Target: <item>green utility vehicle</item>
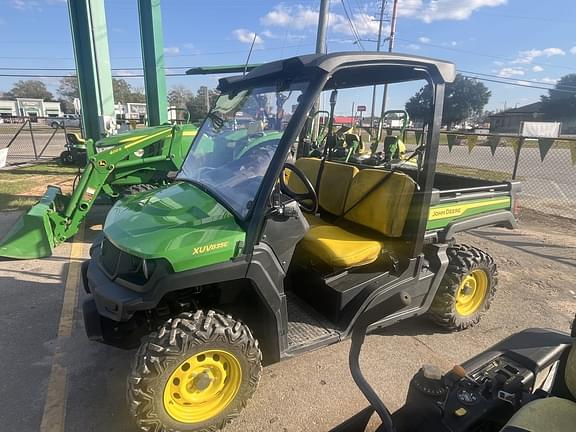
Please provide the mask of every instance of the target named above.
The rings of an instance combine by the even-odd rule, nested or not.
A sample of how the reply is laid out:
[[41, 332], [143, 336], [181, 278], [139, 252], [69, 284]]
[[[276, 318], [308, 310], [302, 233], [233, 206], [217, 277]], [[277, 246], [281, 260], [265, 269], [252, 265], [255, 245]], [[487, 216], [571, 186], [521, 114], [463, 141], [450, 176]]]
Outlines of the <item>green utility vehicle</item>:
[[[390, 316], [382, 316], [372, 327], [380, 327], [425, 313], [445, 328], [460, 330], [475, 324], [489, 307], [495, 293], [497, 277], [495, 261], [484, 251], [454, 242], [456, 232], [491, 225], [513, 228], [518, 183], [490, 182], [435, 173], [444, 86], [455, 78], [453, 63], [402, 54], [361, 53], [337, 53], [326, 55], [307, 55], [264, 64], [244, 76], [220, 79], [218, 101], [201, 126], [174, 184], [118, 201], [108, 214], [102, 236], [92, 245], [91, 259], [82, 266], [84, 286], [90, 296], [82, 306], [88, 337], [124, 347], [139, 346], [128, 379], [127, 395], [131, 412], [142, 431], [192, 431], [217, 430], [239, 413], [258, 386], [262, 362], [271, 363], [347, 339], [357, 319], [369, 304], [378, 304], [401, 291], [409, 293], [413, 301]], [[310, 134], [303, 130], [320, 91], [331, 91], [334, 100], [339, 89], [426, 79], [435, 91], [426, 139], [415, 153], [417, 165], [369, 166], [311, 157], [289, 158], [294, 144], [301, 145]], [[333, 131], [327, 130], [325, 146], [329, 157]]]
[[111, 136], [96, 142], [89, 140], [75, 144], [82, 148], [87, 163], [77, 183], [71, 196], [64, 195], [59, 187], [50, 186], [44, 195], [12, 228], [0, 242], [0, 257], [23, 259], [37, 258], [50, 256], [54, 247], [76, 234], [80, 225], [101, 193], [115, 200], [120, 196], [145, 190], [168, 183], [168, 174], [180, 169], [197, 131], [196, 127], [190, 124], [168, 125], [141, 129], [133, 132]]

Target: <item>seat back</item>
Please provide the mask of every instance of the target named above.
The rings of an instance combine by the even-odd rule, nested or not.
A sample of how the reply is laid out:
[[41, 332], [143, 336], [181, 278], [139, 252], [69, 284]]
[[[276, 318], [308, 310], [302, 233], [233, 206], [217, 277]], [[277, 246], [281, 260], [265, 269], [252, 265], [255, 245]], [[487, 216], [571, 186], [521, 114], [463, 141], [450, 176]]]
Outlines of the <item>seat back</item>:
[[[345, 204], [345, 219], [374, 230], [389, 237], [401, 237], [412, 199], [415, 188], [415, 182], [406, 174], [399, 172], [390, 173], [390, 171], [375, 169], [364, 169], [357, 174], [352, 181]], [[378, 183], [384, 181], [377, 188], [372, 190]], [[389, 175], [385, 181], [382, 180]]]
[[[337, 216], [343, 213], [349, 189], [354, 177], [358, 174], [359, 170], [355, 166], [334, 162], [326, 161], [322, 173], [318, 192], [319, 198], [319, 206], [327, 212]], [[321, 161], [315, 158], [301, 158], [296, 161], [295, 165], [306, 175], [313, 185], [317, 184], [318, 175]], [[296, 192], [304, 192], [305, 188], [301, 181], [295, 176], [291, 175], [288, 180], [288, 186]]]
[[566, 365], [565, 372], [564, 372], [566, 384], [574, 399], [576, 399], [576, 341], [572, 346]]

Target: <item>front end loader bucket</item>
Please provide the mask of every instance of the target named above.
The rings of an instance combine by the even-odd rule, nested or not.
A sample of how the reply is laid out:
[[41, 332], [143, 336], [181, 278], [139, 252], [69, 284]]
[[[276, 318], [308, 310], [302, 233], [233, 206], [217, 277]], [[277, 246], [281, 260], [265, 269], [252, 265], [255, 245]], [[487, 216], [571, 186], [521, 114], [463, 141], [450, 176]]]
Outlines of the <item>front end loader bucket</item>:
[[38, 203], [33, 206], [27, 213], [20, 218], [4, 238], [0, 242], [0, 256], [9, 258], [24, 259], [40, 258], [50, 256], [55, 245], [54, 232], [52, 224], [48, 213], [59, 210], [62, 198], [60, 187], [50, 186]]

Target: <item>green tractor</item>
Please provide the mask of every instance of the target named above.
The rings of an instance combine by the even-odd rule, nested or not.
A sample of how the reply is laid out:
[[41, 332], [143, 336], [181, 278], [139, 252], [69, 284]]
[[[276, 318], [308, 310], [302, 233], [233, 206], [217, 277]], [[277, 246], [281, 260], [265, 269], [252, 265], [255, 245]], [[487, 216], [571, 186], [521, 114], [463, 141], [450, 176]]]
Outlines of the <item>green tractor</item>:
[[[108, 213], [102, 235], [93, 243], [89, 260], [82, 264], [82, 278], [88, 297], [82, 307], [88, 338], [126, 348], [138, 348], [128, 377], [127, 394], [130, 412], [142, 431], [200, 431], [220, 429], [238, 415], [258, 386], [262, 366], [345, 340], [366, 308], [386, 301], [400, 292], [408, 292], [412, 301], [393, 314], [374, 320], [372, 329], [424, 314], [446, 329], [461, 330], [476, 324], [494, 299], [498, 274], [493, 258], [481, 249], [455, 242], [456, 233], [490, 224], [514, 229], [518, 183], [488, 181], [435, 173], [444, 86], [456, 77], [453, 63], [408, 55], [361, 52], [301, 56], [265, 64], [240, 77], [221, 78], [219, 85], [221, 94], [199, 130], [173, 184], [119, 200]], [[424, 79], [433, 87], [434, 99], [426, 140], [418, 151], [418, 165], [388, 168], [330, 159], [331, 132], [325, 133], [324, 157], [292, 157], [308, 139], [309, 114], [321, 92], [352, 88]]]
[[50, 256], [54, 247], [76, 234], [81, 224], [99, 196], [104, 195], [114, 200], [123, 195], [131, 194], [169, 183], [169, 173], [180, 169], [198, 128], [189, 124], [152, 127], [108, 137], [96, 142], [92, 140], [81, 140], [75, 133], [68, 143], [70, 146], [62, 158], [71, 163], [81, 163], [85, 159], [87, 163], [71, 195], [64, 195], [59, 187], [50, 186], [44, 195], [12, 228], [0, 242], [0, 256], [18, 259], [30, 259]]

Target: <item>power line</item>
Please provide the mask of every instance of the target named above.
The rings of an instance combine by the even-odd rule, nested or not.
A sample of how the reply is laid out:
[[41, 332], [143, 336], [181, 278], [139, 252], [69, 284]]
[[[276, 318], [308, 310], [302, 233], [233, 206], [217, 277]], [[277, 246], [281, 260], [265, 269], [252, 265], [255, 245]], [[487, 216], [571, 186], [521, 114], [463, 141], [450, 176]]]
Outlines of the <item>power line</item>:
[[527, 83], [516, 82], [499, 80], [469, 75], [462, 74], [464, 77], [478, 80], [509, 85], [530, 88], [544, 90], [548, 91], [551, 90], [564, 93], [576, 94], [576, 90], [570, 90], [546, 87], [538, 86]]
[[[405, 42], [419, 44], [423, 44], [423, 45], [451, 51], [474, 55], [477, 56], [496, 59], [501, 60], [513, 61], [513, 58], [493, 55], [466, 50], [429, 43], [424, 43], [424, 42], [401, 38], [396, 38]], [[567, 66], [538, 62], [532, 62], [528, 64], [546, 66], [564, 69], [572, 70], [576, 70], [576, 68]]]
[[340, 0], [346, 17], [349, 24], [351, 30], [356, 40], [356, 42], [360, 49], [363, 51], [365, 50], [364, 46], [363, 46], [360, 38], [347, 10], [344, 0]]
[[[552, 83], [541, 81], [525, 79], [507, 77], [503, 77], [498, 75], [482, 73], [478, 72], [461, 70], [458, 70], [458, 72], [478, 75], [506, 80], [518, 81], [519, 80], [525, 82], [543, 85], [555, 86], [557, 83]], [[562, 85], [563, 88], [567, 88], [576, 90], [576, 86]]]

